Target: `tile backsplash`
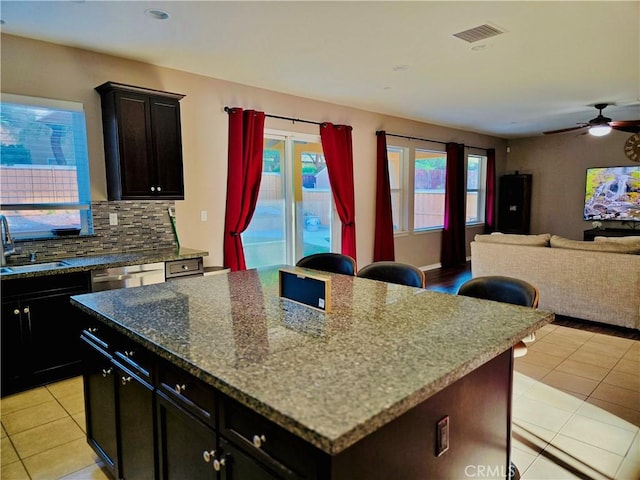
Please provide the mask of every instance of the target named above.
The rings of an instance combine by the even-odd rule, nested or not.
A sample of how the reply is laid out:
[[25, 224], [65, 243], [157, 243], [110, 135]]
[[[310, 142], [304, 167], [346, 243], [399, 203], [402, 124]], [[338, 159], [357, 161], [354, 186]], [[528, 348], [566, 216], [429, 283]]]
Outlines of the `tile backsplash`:
[[[12, 263], [28, 263], [30, 252], [36, 252], [37, 262], [70, 257], [129, 252], [133, 251], [177, 247], [167, 208], [175, 209], [174, 201], [160, 200], [157, 201], [108, 201], [92, 202], [92, 213], [94, 234], [89, 236], [76, 236], [34, 240], [16, 241], [18, 253], [10, 258]], [[118, 225], [110, 226], [109, 214], [117, 214]]]

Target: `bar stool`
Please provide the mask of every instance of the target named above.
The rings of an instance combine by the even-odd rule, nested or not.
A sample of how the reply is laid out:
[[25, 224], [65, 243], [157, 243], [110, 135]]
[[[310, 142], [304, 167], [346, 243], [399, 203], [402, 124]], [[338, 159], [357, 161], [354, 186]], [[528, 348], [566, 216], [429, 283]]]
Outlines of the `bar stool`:
[[[539, 299], [539, 291], [536, 287], [525, 281], [511, 277], [501, 276], [485, 276], [473, 278], [462, 284], [458, 291], [458, 295], [490, 300], [522, 306], [533, 308], [537, 308]], [[524, 341], [520, 341], [514, 348], [514, 357], [520, 357], [525, 355], [528, 350]], [[531, 334], [524, 339], [528, 342], [535, 340], [535, 335]]]
[[356, 269], [356, 264], [355, 259], [347, 255], [336, 253], [317, 253], [301, 258], [296, 264], [296, 266], [306, 268], [319, 270], [327, 272], [354, 276]]
[[425, 287], [426, 281], [424, 272], [420, 269], [412, 265], [391, 261], [380, 261], [369, 264], [358, 271], [356, 277], [365, 278], [403, 285], [421, 288]]

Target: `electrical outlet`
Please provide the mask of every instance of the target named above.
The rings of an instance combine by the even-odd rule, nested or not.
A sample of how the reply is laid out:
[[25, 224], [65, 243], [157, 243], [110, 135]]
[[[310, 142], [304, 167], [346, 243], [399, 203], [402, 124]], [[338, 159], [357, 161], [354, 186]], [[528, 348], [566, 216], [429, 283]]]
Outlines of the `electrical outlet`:
[[109, 216], [109, 222], [110, 226], [117, 226], [118, 224], [118, 218], [117, 213], [110, 213]]
[[439, 457], [447, 451], [449, 447], [449, 416], [446, 416], [436, 423], [436, 450], [435, 454]]
[[207, 220], [208, 215], [206, 210], [202, 210], [200, 213], [200, 218], [202, 222], [206, 222]]

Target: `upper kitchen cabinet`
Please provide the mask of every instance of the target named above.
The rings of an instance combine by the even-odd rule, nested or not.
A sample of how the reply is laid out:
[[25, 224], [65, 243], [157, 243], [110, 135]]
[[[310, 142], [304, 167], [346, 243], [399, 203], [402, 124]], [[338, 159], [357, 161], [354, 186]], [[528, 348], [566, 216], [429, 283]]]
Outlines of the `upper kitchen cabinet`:
[[166, 199], [179, 200], [184, 199], [183, 168], [181, 139], [180, 108], [179, 102], [185, 95], [108, 82], [95, 88], [101, 97], [104, 143], [106, 163], [108, 200], [155, 199]]

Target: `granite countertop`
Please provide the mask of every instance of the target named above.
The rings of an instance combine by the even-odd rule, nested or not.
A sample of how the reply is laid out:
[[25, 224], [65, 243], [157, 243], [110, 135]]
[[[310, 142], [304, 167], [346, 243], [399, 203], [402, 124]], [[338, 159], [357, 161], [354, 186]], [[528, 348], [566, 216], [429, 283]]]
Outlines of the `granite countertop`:
[[243, 271], [134, 288], [73, 296], [73, 304], [262, 415], [330, 454], [336, 454], [456, 381], [517, 343], [520, 339], [553, 320], [553, 313], [521, 307], [341, 275], [325, 274], [331, 278], [332, 311], [328, 314], [278, 297], [278, 269]]
[[[63, 258], [50, 262], [27, 264], [28, 271], [21, 270], [22, 265], [16, 265], [10, 264], [3, 266], [0, 275], [2, 281], [21, 278], [34, 277], [56, 274], [61, 274], [115, 267], [187, 259], [207, 256], [209, 252], [184, 247], [167, 249], [153, 249], [121, 253], [115, 253], [77, 257]], [[60, 266], [59, 262], [64, 262]]]

